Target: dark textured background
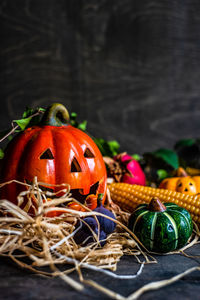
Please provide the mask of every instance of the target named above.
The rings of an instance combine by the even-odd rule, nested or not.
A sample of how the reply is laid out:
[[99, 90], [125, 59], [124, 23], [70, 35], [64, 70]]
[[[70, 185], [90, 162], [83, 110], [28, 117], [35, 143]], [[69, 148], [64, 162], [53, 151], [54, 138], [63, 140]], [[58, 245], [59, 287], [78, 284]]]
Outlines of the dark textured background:
[[1, 74], [0, 81], [1, 110], [0, 115], [0, 128], [6, 128], [13, 119], [19, 118], [27, 105], [32, 107], [41, 106], [45, 107], [51, 102], [59, 101], [66, 105], [70, 111], [77, 111], [80, 120], [88, 119], [88, 131], [94, 136], [109, 139], [118, 139], [123, 149], [133, 153], [137, 152], [141, 153], [161, 147], [172, 147], [175, 141], [180, 138], [200, 136], [199, 127], [200, 105], [200, 2], [196, 0], [164, 0], [160, 1], [144, 0], [140, 1], [122, 0], [109, 1], [101, 0], [42, 0], [0, 0], [0, 7]]
[[[117, 0], [113, 1], [105, 0], [0, 0], [0, 41], [1, 45], [0, 66], [0, 98], [1, 102], [0, 117], [0, 129], [7, 128], [13, 119], [20, 118], [26, 106], [36, 107], [59, 101], [66, 105], [70, 111], [77, 111], [80, 120], [87, 119], [89, 132], [94, 136], [109, 139], [116, 139], [120, 142], [122, 149], [133, 153], [137, 152], [141, 153], [163, 147], [172, 147], [177, 139], [200, 136], [199, 124], [200, 104], [200, 0], [194, 0], [137, 0]], [[33, 300], [60, 299], [102, 299], [101, 295], [89, 289], [82, 295], [76, 293], [59, 279], [45, 279], [26, 272], [3, 258], [0, 260], [0, 298], [5, 299]], [[137, 288], [150, 281], [168, 278], [192, 266], [199, 264], [199, 260], [177, 256], [159, 257], [159, 264], [146, 266], [143, 275], [136, 280], [128, 281], [111, 280], [101, 275], [85, 271], [86, 278], [96, 280], [126, 296]], [[199, 273], [195, 272], [173, 285], [156, 292], [146, 293], [141, 299], [200, 299]], [[123, 259], [118, 268], [118, 274], [133, 274], [139, 267], [131, 257]], [[198, 247], [193, 250], [196, 256], [199, 252]]]

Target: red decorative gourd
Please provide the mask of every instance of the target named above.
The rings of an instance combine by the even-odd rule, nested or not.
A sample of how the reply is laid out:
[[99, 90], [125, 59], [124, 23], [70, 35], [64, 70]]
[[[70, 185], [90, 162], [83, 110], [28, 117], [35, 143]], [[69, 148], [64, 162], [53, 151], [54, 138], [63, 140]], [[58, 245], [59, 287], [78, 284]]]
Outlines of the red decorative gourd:
[[[9, 144], [5, 153], [1, 174], [1, 182], [6, 182], [15, 179], [24, 182], [32, 182], [34, 177], [37, 176], [37, 181], [52, 184], [59, 184], [66, 183], [70, 185], [72, 195], [79, 201], [84, 202], [86, 198], [89, 194], [96, 194], [103, 193], [105, 199], [106, 189], [106, 168], [101, 154], [98, 148], [91, 138], [87, 134], [80, 130], [69, 125], [69, 115], [67, 109], [61, 104], [55, 103], [46, 110], [40, 125], [28, 128], [13, 139]], [[16, 204], [18, 195], [21, 190], [21, 185], [14, 183], [2, 187], [0, 198], [9, 200]], [[59, 188], [50, 187], [55, 191], [59, 191]]]

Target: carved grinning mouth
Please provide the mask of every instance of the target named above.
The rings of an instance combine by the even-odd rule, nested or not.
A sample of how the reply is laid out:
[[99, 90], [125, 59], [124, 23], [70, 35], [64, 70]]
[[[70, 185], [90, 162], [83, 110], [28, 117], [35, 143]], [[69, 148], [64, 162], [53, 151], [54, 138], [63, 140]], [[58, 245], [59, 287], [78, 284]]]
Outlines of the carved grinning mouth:
[[96, 194], [99, 186], [99, 182], [97, 182], [91, 186], [90, 189], [89, 193], [85, 195], [82, 193], [82, 189], [71, 189], [72, 197], [76, 199], [82, 203], [84, 203], [88, 195], [92, 194]]
[[[82, 203], [84, 203], [88, 195], [92, 194], [96, 194], [99, 186], [99, 181], [98, 181], [90, 187], [90, 190], [88, 194], [84, 195], [82, 189], [71, 189], [70, 192], [72, 194], [72, 198], [74, 198], [81, 202]], [[52, 188], [40, 185], [41, 190], [46, 192], [47, 191], [54, 193], [56, 191]], [[29, 184], [32, 184], [32, 182], [26, 179], [25, 181]], [[51, 196], [47, 196], [50, 198], [51, 198]]]

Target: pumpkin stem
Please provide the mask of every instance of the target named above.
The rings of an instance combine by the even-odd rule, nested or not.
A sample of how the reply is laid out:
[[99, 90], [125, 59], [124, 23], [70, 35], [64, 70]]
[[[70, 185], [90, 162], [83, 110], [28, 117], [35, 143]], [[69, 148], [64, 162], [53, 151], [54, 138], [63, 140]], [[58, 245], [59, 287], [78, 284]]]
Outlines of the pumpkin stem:
[[162, 212], [166, 210], [166, 206], [157, 198], [152, 198], [150, 202], [148, 207], [149, 211], [156, 212]]
[[69, 114], [65, 106], [59, 103], [53, 103], [52, 105], [47, 108], [45, 112], [41, 121], [41, 125], [60, 126], [65, 126], [69, 124], [70, 119]]
[[176, 171], [176, 176], [179, 177], [187, 177], [188, 175], [188, 173], [181, 167], [179, 167]]

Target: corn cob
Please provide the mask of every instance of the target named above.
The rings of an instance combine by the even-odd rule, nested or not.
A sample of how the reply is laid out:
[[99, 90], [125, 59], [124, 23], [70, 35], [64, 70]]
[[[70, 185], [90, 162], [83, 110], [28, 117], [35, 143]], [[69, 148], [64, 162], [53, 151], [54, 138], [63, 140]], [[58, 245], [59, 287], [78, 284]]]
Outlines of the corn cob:
[[111, 199], [123, 209], [131, 213], [132, 213], [135, 208], [140, 204], [145, 203], [149, 203], [153, 197], [157, 197], [162, 202], [171, 202], [176, 204], [184, 208], [190, 212], [192, 218], [195, 222], [200, 223], [200, 195], [189, 195], [169, 190], [149, 187], [137, 185], [133, 185], [126, 183], [113, 183], [108, 186], [110, 191]]

